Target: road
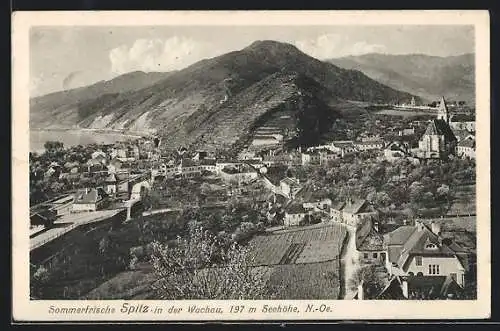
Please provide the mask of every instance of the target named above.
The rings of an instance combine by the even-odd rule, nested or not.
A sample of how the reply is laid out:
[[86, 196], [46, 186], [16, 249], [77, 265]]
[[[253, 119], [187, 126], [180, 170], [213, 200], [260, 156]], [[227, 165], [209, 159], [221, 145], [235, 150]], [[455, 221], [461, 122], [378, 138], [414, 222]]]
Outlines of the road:
[[344, 300], [350, 300], [355, 295], [349, 288], [349, 282], [352, 276], [357, 268], [357, 261], [356, 242], [355, 237], [356, 229], [353, 227], [348, 225], [342, 224], [347, 231], [347, 241], [342, 250], [341, 255], [341, 267], [342, 279], [343, 279], [341, 292]]
[[145, 211], [142, 214], [142, 216], [148, 216], [157, 214], [166, 213], [174, 211], [182, 211], [182, 209], [180, 208], [163, 208], [165, 209], [160, 209]]
[[114, 210], [103, 210], [91, 212], [74, 213], [62, 216], [61, 218], [54, 223], [56, 226], [40, 233], [30, 238], [30, 250], [35, 249], [63, 235], [81, 225], [92, 223], [101, 222], [113, 217], [122, 211], [122, 209], [116, 209]]

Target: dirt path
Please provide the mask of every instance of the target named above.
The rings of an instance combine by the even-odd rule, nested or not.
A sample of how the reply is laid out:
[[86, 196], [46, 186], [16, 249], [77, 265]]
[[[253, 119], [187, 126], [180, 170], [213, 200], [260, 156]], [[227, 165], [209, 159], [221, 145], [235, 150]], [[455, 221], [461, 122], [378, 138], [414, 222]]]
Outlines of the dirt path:
[[342, 224], [347, 231], [347, 241], [344, 245], [342, 249], [341, 256], [341, 264], [342, 282], [341, 297], [345, 300], [351, 300], [354, 294], [349, 288], [349, 282], [357, 267], [356, 258], [356, 251], [355, 228]]

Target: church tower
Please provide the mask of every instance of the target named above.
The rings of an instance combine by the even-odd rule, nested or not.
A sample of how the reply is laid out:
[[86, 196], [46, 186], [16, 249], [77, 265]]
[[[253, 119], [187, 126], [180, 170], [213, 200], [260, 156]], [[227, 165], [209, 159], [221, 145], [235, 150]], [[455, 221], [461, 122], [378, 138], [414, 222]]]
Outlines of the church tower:
[[447, 123], [449, 123], [449, 114], [444, 97], [442, 97], [440, 103], [438, 110], [438, 112], [437, 119], [441, 119], [445, 121]]

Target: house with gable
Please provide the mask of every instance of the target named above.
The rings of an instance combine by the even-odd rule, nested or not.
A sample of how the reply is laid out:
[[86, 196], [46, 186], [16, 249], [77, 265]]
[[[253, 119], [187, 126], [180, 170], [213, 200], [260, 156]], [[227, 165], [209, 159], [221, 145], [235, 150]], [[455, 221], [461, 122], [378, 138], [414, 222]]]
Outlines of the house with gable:
[[391, 143], [384, 149], [384, 158], [389, 162], [394, 162], [398, 160], [406, 157], [408, 153], [408, 148], [402, 143], [396, 141]]
[[72, 212], [87, 212], [96, 211], [101, 209], [105, 206], [108, 201], [108, 194], [101, 188], [85, 188], [87, 189], [78, 190], [74, 197], [73, 208]]
[[288, 227], [291, 226], [298, 226], [303, 219], [305, 218], [308, 213], [304, 208], [302, 204], [298, 203], [294, 203], [292, 202], [285, 208], [284, 225]]
[[342, 218], [341, 222], [351, 226], [356, 227], [363, 220], [372, 218], [374, 219], [378, 219], [378, 211], [366, 200], [363, 199], [355, 201], [349, 199], [342, 210]]
[[475, 115], [469, 114], [455, 114], [457, 115], [452, 115], [450, 119], [450, 125], [453, 130], [466, 130], [469, 132], [474, 132], [476, 131], [475, 124]]
[[370, 298], [367, 296], [365, 284], [361, 283], [358, 287], [357, 291], [353, 298], [356, 300], [365, 300], [369, 299], [382, 300], [446, 300], [461, 299], [464, 294], [464, 289], [450, 276], [392, 276], [381, 292]]
[[465, 256], [466, 256], [464, 249], [454, 242], [450, 242], [445, 243], [440, 235], [440, 226], [436, 223], [432, 223], [430, 228], [421, 222], [417, 222], [415, 226], [402, 226], [384, 236], [384, 241], [387, 248], [386, 261], [386, 267], [390, 275], [403, 276], [450, 276], [463, 288], [465, 281], [465, 275], [468, 269]]
[[457, 140], [450, 126], [450, 115], [443, 96], [438, 111], [437, 118], [431, 121], [428, 125], [425, 132], [419, 142], [419, 148], [418, 156], [425, 159], [434, 158], [442, 158], [455, 153]]
[[385, 248], [383, 235], [378, 232], [378, 221], [368, 217], [359, 224], [356, 230], [356, 249], [358, 253], [359, 261], [364, 264], [385, 264], [386, 256], [386, 248]]
[[476, 155], [475, 151], [476, 147], [476, 144], [475, 137], [471, 135], [469, 135], [458, 143], [457, 146], [457, 156], [464, 158], [475, 159]]
[[118, 181], [116, 177], [115, 173], [109, 173], [107, 177], [105, 179], [105, 189], [106, 193], [111, 195], [116, 193], [117, 191], [117, 183]]
[[280, 182], [280, 188], [284, 195], [285, 195], [290, 199], [294, 199], [297, 193], [301, 191], [303, 187], [300, 183], [298, 179], [289, 177], [282, 179]]
[[346, 204], [344, 201], [335, 201], [337, 202], [332, 202], [332, 204], [330, 207], [330, 216], [332, 221], [341, 223], [343, 218], [342, 215], [342, 211]]

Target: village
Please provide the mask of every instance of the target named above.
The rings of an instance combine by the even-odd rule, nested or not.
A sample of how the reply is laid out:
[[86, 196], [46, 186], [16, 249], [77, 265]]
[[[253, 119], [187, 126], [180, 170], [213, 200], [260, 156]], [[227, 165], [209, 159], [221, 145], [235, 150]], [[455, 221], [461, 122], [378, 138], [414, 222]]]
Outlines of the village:
[[[182, 146], [173, 151], [163, 150], [161, 137], [149, 137], [108, 145], [78, 146], [64, 149], [62, 144], [48, 143], [44, 155], [30, 155], [30, 242], [32, 250], [40, 250], [54, 240], [63, 240], [75, 228], [119, 217], [122, 223], [132, 223], [139, 218], [160, 218], [170, 213], [184, 214], [188, 209], [208, 228], [254, 248], [260, 265], [279, 267], [304, 263], [337, 263], [339, 293], [331, 294], [346, 299], [459, 299], [475, 296], [475, 200], [475, 138], [475, 120], [472, 114], [451, 114], [444, 96], [431, 114], [418, 119], [377, 116], [364, 125], [347, 126], [339, 120], [338, 139], [318, 146], [302, 147], [291, 150], [284, 148], [286, 136], [279, 127], [265, 126], [257, 130], [248, 146], [234, 156]], [[294, 237], [301, 231], [318, 232], [318, 238], [300, 240]], [[172, 238], [183, 230], [171, 230], [165, 237]], [[282, 243], [287, 234], [294, 238], [288, 243]], [[144, 254], [136, 254], [136, 260], [145, 260]], [[373, 270], [369, 277], [360, 270]], [[319, 237], [330, 245], [319, 244]]]

